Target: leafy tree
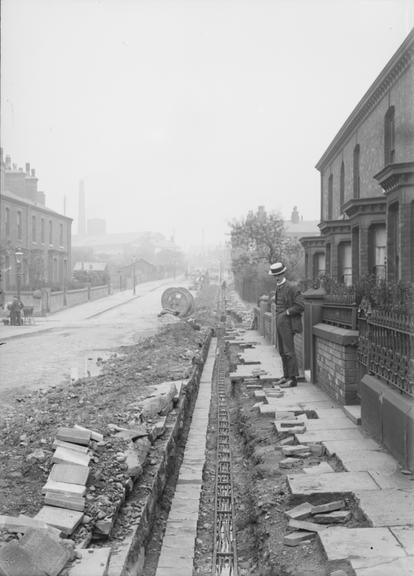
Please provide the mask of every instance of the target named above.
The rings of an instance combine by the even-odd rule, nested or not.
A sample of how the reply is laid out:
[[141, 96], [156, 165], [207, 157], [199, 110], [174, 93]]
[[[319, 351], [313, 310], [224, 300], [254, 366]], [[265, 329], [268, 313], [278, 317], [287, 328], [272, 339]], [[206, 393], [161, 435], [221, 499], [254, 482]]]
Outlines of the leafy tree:
[[283, 262], [287, 267], [292, 277], [297, 277], [303, 257], [303, 251], [298, 241], [287, 236], [284, 225], [284, 221], [278, 213], [267, 213], [264, 207], [259, 207], [256, 212], [250, 211], [244, 219], [233, 221], [230, 225], [230, 236], [232, 256], [232, 265], [233, 271], [236, 275], [246, 277], [267, 274], [269, 264], [279, 261]]

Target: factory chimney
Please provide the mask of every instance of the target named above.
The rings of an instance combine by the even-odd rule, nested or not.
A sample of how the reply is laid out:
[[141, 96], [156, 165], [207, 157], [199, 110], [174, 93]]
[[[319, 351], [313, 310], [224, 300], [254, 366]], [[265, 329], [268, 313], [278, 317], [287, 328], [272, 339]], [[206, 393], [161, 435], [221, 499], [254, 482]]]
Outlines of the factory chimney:
[[78, 213], [78, 235], [86, 235], [86, 218], [85, 197], [84, 182], [82, 179], [79, 183], [79, 190]]

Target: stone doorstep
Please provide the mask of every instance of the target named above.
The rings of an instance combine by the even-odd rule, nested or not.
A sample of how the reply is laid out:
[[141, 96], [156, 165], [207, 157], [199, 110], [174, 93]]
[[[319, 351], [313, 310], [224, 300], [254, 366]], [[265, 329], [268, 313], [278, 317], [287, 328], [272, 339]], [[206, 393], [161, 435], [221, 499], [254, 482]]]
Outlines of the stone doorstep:
[[396, 489], [387, 489], [381, 490], [380, 497], [375, 498], [375, 493], [361, 489], [355, 491], [355, 495], [359, 502], [359, 507], [374, 527], [392, 527], [412, 525], [414, 516], [414, 498], [412, 493]]
[[388, 528], [358, 528], [332, 527], [325, 530], [318, 534], [329, 563], [338, 560], [347, 560], [351, 561], [353, 568], [366, 568], [371, 567], [400, 558], [405, 557], [405, 552], [395, 537]]
[[361, 405], [343, 405], [343, 410], [346, 415], [353, 423], [357, 425], [361, 425]]
[[378, 500], [378, 493], [381, 489], [367, 472], [338, 472], [334, 474], [314, 474], [288, 475], [287, 478], [290, 490], [293, 495], [306, 495], [326, 493], [356, 492], [359, 490], [375, 492]]
[[112, 550], [108, 547], [104, 547], [100, 548], [80, 549], [78, 551], [82, 557], [72, 567], [69, 573], [69, 576], [106, 576], [111, 555]]
[[70, 536], [82, 520], [83, 516], [82, 512], [48, 506], [44, 506], [35, 517], [35, 519], [42, 521], [59, 529], [67, 535]]

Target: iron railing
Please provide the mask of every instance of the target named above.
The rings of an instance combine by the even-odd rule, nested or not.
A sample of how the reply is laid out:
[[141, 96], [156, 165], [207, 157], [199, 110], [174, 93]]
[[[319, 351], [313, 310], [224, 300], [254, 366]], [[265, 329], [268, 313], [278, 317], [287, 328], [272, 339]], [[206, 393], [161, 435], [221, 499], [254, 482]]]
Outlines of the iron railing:
[[377, 376], [402, 392], [414, 397], [414, 315], [382, 310], [374, 310], [370, 315], [358, 317], [359, 336], [358, 351], [358, 358], [360, 363], [369, 373]]

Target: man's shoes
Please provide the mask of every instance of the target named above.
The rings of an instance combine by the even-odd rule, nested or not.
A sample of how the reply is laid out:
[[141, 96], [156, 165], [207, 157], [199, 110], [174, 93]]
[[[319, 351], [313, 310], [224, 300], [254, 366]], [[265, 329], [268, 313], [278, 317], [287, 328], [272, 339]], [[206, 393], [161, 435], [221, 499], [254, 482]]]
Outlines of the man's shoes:
[[283, 388], [287, 388], [296, 387], [297, 385], [297, 379], [295, 378], [288, 378], [284, 383], [280, 384], [280, 387]]
[[280, 378], [273, 383], [278, 386], [285, 383], [289, 380], [287, 377], [283, 376], [284, 377]]

